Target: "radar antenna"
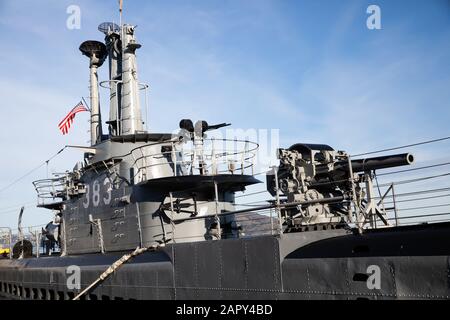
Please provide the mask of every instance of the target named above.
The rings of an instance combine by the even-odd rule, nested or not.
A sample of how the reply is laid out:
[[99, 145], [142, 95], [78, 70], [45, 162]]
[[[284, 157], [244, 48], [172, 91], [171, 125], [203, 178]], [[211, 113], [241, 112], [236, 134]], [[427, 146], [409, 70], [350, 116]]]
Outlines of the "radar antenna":
[[106, 35], [106, 36], [110, 34], [111, 33], [117, 33], [120, 31], [120, 27], [116, 24], [112, 22], [103, 22], [98, 26], [98, 30]]

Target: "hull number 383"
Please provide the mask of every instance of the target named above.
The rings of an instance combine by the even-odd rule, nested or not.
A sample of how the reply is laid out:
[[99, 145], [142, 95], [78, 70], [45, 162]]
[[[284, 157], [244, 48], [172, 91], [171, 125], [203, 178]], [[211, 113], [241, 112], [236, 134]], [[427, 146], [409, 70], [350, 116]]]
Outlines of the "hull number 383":
[[90, 207], [90, 206], [97, 207], [101, 204], [104, 205], [110, 205], [112, 197], [111, 196], [111, 189], [112, 191], [110, 179], [107, 177], [101, 182], [95, 180], [91, 183], [86, 185], [86, 192], [84, 197], [83, 206], [86, 209]]

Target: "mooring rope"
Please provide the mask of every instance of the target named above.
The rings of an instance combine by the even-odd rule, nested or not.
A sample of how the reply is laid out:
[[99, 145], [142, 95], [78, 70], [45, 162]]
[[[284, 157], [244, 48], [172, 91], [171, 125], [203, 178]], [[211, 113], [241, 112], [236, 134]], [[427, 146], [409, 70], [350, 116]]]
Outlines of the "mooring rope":
[[89, 293], [105, 280], [113, 273], [119, 269], [122, 265], [126, 263], [133, 258], [147, 251], [154, 251], [162, 245], [157, 244], [151, 246], [145, 247], [141, 247], [143, 248], [138, 247], [131, 253], [123, 255], [120, 259], [116, 261], [109, 267], [93, 282], [76, 296], [72, 300], [79, 300], [83, 296]]

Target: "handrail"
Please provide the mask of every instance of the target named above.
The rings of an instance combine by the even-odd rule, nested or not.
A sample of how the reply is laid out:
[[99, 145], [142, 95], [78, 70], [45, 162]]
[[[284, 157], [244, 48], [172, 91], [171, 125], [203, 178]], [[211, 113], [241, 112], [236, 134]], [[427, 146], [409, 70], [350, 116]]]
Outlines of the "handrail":
[[[131, 151], [134, 161], [132, 165], [136, 170], [133, 178], [141, 176], [143, 181], [147, 179], [149, 169], [160, 166], [167, 166], [171, 168], [172, 176], [183, 175], [195, 175], [196, 170], [201, 175], [213, 175], [222, 174], [227, 172], [244, 174], [248, 169], [252, 170], [251, 174], [253, 174], [254, 161], [259, 146], [257, 143], [246, 140], [228, 139], [202, 139], [200, 151], [193, 142], [187, 149], [184, 145], [191, 142], [171, 141], [171, 148], [167, 151], [155, 152], [150, 154], [146, 154], [147, 146], [143, 146], [136, 148]], [[235, 148], [217, 148], [217, 143], [233, 143]], [[240, 167], [235, 165], [241, 163]], [[165, 161], [160, 160], [165, 159]]]
[[[120, 84], [124, 82], [121, 80], [105, 80], [100, 82], [99, 81], [99, 86], [105, 89], [110, 89], [110, 85], [111, 83]], [[146, 83], [139, 83], [138, 82], [139, 90], [143, 90], [149, 88], [149, 85]], [[109, 86], [105, 85], [108, 84]]]
[[[45, 252], [46, 247], [43, 235], [41, 229], [46, 225], [41, 225], [37, 226], [31, 226], [23, 228], [28, 230], [24, 232], [23, 238], [33, 243], [33, 250], [35, 250], [34, 254], [38, 259], [42, 255], [41, 251]], [[0, 227], [0, 239], [5, 238], [4, 233], [8, 239], [9, 245], [9, 258], [13, 260], [13, 239], [18, 239], [19, 237], [18, 233], [18, 229], [13, 229], [9, 227]], [[62, 250], [60, 243], [56, 243], [56, 250]], [[6, 232], [2, 231], [2, 229], [6, 229]], [[51, 254], [51, 252], [48, 253]]]
[[[63, 199], [67, 197], [67, 187], [68, 175], [67, 174], [53, 178], [49, 178], [37, 180], [32, 182], [34, 186], [37, 193], [38, 200], [38, 204], [44, 205], [50, 202], [54, 202], [56, 198], [61, 198]], [[54, 201], [47, 201], [51, 199]]]

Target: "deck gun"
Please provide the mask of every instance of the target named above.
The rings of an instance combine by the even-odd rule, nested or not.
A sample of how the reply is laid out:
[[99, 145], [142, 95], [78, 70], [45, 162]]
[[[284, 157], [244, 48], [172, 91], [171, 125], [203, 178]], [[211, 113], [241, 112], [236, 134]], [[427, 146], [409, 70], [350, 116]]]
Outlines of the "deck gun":
[[377, 219], [387, 225], [386, 213], [384, 208], [375, 197], [373, 190], [373, 178], [376, 170], [413, 164], [414, 156], [408, 153], [361, 159], [351, 160], [349, 155], [342, 151], [336, 151], [328, 145], [316, 144], [304, 144], [298, 143], [287, 149], [277, 149], [277, 156], [279, 163], [278, 168], [269, 171], [267, 175], [267, 190], [272, 196], [276, 196], [280, 203], [300, 203], [295, 206], [286, 206], [280, 210], [282, 223], [286, 230], [300, 231], [304, 230], [333, 228], [355, 222], [361, 229], [369, 223], [372, 227], [376, 227]]

